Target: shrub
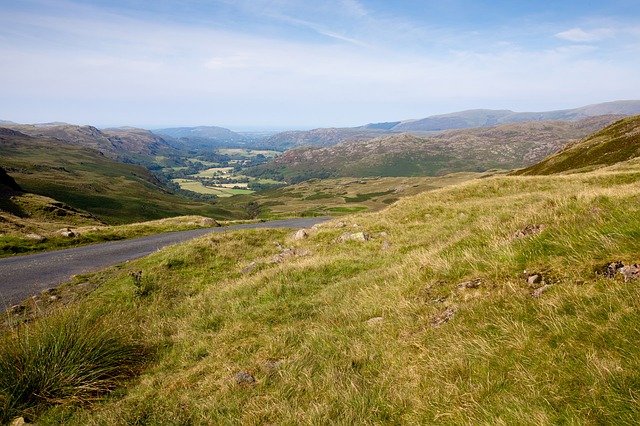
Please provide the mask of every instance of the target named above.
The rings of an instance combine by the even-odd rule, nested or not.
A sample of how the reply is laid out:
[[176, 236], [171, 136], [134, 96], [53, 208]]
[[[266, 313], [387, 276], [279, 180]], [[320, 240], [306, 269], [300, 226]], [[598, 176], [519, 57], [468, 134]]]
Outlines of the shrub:
[[11, 331], [0, 337], [0, 424], [19, 415], [33, 417], [46, 406], [64, 403], [81, 403], [96, 399], [102, 394], [114, 389], [126, 379], [138, 373], [146, 357], [145, 347], [130, 337], [121, 326], [112, 326], [116, 323], [84, 316], [79, 312], [68, 312], [57, 314]]

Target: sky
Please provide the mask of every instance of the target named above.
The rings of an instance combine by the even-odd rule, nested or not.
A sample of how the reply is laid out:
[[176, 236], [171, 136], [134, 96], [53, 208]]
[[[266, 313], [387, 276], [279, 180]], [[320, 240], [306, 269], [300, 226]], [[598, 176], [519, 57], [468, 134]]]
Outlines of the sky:
[[133, 126], [147, 128], [211, 125], [243, 130], [357, 126], [373, 122], [396, 121], [477, 108], [541, 111], [571, 108], [615, 100], [640, 99], [640, 0], [421, 0], [0, 0], [0, 120], [30, 123], [59, 121], [99, 126]]

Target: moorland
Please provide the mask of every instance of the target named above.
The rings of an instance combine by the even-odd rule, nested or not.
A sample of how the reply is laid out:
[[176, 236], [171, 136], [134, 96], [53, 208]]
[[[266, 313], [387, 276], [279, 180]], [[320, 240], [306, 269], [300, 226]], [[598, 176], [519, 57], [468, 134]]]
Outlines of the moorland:
[[[427, 134], [387, 134], [403, 122], [363, 126], [377, 137], [348, 135], [319, 147], [302, 147], [280, 152], [271, 135], [257, 140], [239, 135], [222, 148], [218, 130], [200, 129], [192, 140], [184, 128], [172, 136], [133, 129], [109, 130], [67, 125], [10, 125], [0, 132], [1, 241], [12, 241], [14, 251], [30, 238], [26, 252], [52, 248], [44, 244], [57, 238], [81, 245], [80, 235], [90, 232], [113, 233], [125, 238], [177, 227], [212, 226], [210, 221], [265, 220], [279, 217], [329, 215], [335, 219], [304, 231], [259, 229], [212, 234], [100, 272], [76, 277], [57, 294], [55, 289], [4, 313], [0, 348], [0, 422], [19, 417], [48, 424], [634, 424], [640, 414], [639, 291], [640, 117], [618, 109], [605, 111], [602, 106], [506, 123], [511, 112], [468, 112], [474, 120], [465, 130], [459, 114], [426, 122], [458, 127]], [[240, 194], [197, 194], [184, 188], [179, 178], [207, 187], [243, 190]], [[94, 133], [91, 144], [79, 138]], [[59, 229], [78, 232], [64, 237]], [[76, 288], [81, 297], [67, 298]]]

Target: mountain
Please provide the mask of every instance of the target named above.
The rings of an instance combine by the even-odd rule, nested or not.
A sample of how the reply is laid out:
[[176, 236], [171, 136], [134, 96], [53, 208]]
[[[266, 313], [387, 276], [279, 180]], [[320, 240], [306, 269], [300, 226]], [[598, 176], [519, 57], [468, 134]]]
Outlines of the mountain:
[[613, 165], [617, 163], [640, 157], [640, 115], [621, 120], [578, 142], [569, 145], [559, 152], [534, 165], [512, 173], [516, 175], [547, 175], [551, 174], [583, 172]]
[[530, 165], [559, 150], [568, 143], [578, 140], [618, 120], [622, 116], [598, 116], [572, 122], [564, 121], [540, 121], [504, 124], [492, 127], [447, 131], [431, 137], [421, 137], [406, 133], [398, 135], [388, 135], [363, 141], [343, 142], [333, 146], [296, 148], [286, 152], [267, 163], [247, 171], [249, 175], [281, 179], [294, 183], [311, 178], [385, 176], [432, 176], [461, 171], [483, 171], [494, 168], [511, 169]]
[[539, 112], [515, 112], [508, 110], [497, 110], [479, 109], [432, 116], [423, 119], [407, 121], [400, 123], [388, 130], [405, 132], [426, 131], [437, 131], [453, 129], [492, 126], [505, 123], [515, 122], [551, 120], [559, 120], [574, 121], [593, 116], [614, 114], [621, 115], [633, 115], [640, 114], [640, 101], [631, 100], [627, 101], [619, 101], [590, 105], [573, 109]]
[[303, 146], [330, 146], [347, 141], [359, 141], [372, 139], [390, 133], [382, 128], [376, 128], [374, 124], [371, 128], [362, 127], [350, 128], [322, 128], [305, 131], [291, 131], [281, 132], [263, 139], [259, 144], [264, 148], [282, 151], [293, 148]]
[[[125, 223], [163, 218], [176, 215], [199, 214], [222, 218], [234, 216], [229, 212], [218, 208], [211, 203], [195, 202], [172, 193], [145, 167], [117, 162], [96, 150], [82, 145], [85, 134], [95, 134], [104, 141], [103, 133], [94, 128], [75, 126], [65, 130], [65, 138], [71, 133], [80, 136], [76, 144], [48, 136], [33, 137], [11, 129], [0, 128], [0, 167], [7, 171], [24, 191], [52, 198], [69, 206], [89, 212], [107, 223]], [[126, 139], [122, 137], [122, 144], [127, 144]]]
[[243, 145], [247, 141], [246, 137], [238, 133], [232, 131], [226, 128], [214, 126], [199, 126], [197, 127], [186, 127], [158, 129], [152, 130], [155, 134], [172, 137], [178, 139], [182, 145], [189, 148], [235, 147]]
[[353, 140], [367, 140], [382, 136], [406, 132], [421, 136], [431, 136], [445, 130], [485, 127], [514, 122], [555, 120], [574, 121], [589, 117], [603, 115], [633, 115], [640, 114], [640, 101], [631, 100], [629, 101], [618, 101], [591, 105], [573, 109], [542, 112], [517, 112], [505, 110], [477, 109], [432, 116], [422, 119], [372, 123], [357, 127], [343, 128], [322, 128], [305, 131], [290, 131], [278, 133], [260, 141], [262, 147], [280, 150], [284, 150], [302, 146], [329, 146]]
[[46, 137], [55, 138], [68, 144], [90, 148], [100, 152], [111, 159], [149, 166], [156, 163], [158, 157], [165, 157], [170, 164], [171, 158], [178, 155], [177, 149], [161, 137], [149, 131], [135, 128], [116, 128], [100, 130], [92, 126], [80, 126], [63, 123], [26, 124], [4, 126], [34, 137]]

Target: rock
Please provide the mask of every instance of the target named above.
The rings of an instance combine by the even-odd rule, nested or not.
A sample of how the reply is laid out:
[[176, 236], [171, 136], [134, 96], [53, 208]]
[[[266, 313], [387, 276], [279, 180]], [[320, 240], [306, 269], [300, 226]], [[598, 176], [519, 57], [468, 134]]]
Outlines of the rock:
[[542, 232], [546, 227], [544, 224], [530, 224], [519, 230], [514, 233], [513, 238], [516, 239], [523, 238], [530, 235], [536, 235]]
[[384, 250], [389, 250], [391, 248], [391, 244], [387, 241], [385, 240], [382, 244], [381, 249]]
[[254, 269], [258, 266], [258, 263], [254, 261], [252, 262], [240, 271], [243, 275], [244, 274], [248, 273]]
[[273, 373], [280, 369], [284, 362], [281, 360], [277, 360], [275, 361], [268, 361], [264, 362], [263, 366], [267, 373]]
[[456, 306], [450, 306], [438, 315], [432, 318], [430, 322], [433, 327], [438, 327], [446, 323], [451, 320], [454, 316], [458, 309]]
[[481, 279], [477, 278], [471, 280], [460, 283], [455, 286], [458, 288], [471, 289], [475, 289], [479, 287], [482, 283]]
[[69, 237], [71, 238], [76, 236], [76, 233], [73, 232], [72, 229], [67, 227], [68, 228], [59, 229], [61, 230], [56, 231], [56, 233], [65, 237]]
[[234, 381], [239, 384], [251, 384], [255, 383], [255, 379], [250, 373], [245, 371], [242, 371], [237, 373], [234, 377]]
[[384, 232], [381, 232], [377, 235], [380, 237], [387, 237], [388, 235], [388, 233], [383, 231]]
[[293, 239], [296, 240], [302, 240], [308, 238], [309, 234], [308, 233], [305, 229], [300, 229], [294, 234]]
[[370, 239], [370, 235], [368, 233], [362, 232], [356, 232], [358, 233], [351, 234], [351, 240], [358, 241], [367, 241]]
[[531, 274], [533, 275], [529, 275], [527, 279], [527, 282], [529, 286], [534, 286], [542, 282], [542, 275], [540, 274]]
[[636, 280], [640, 278], [640, 268], [637, 263], [632, 265], [626, 266], [624, 266], [618, 270], [625, 278], [625, 282], [629, 282], [631, 280]]
[[623, 262], [619, 261], [615, 261], [617, 262], [612, 262], [607, 265], [605, 269], [604, 274], [605, 278], [614, 278], [616, 274], [619, 270], [625, 266]]
[[32, 423], [27, 423], [23, 417], [19, 417], [15, 419], [10, 423], [9, 422], [9, 426], [22, 426], [29, 425]]
[[217, 227], [221, 226], [217, 221], [211, 218], [203, 218], [200, 222], [200, 226], [207, 227]]
[[371, 326], [379, 324], [383, 322], [385, 318], [381, 317], [373, 317], [366, 321], [367, 326]]
[[342, 228], [347, 226], [346, 222], [340, 221], [335, 224], [336, 229], [337, 228]]
[[532, 297], [538, 297], [549, 288], [552, 286], [550, 284], [546, 284], [534, 290], [531, 294]]
[[53, 295], [49, 297], [49, 301], [52, 302], [54, 302], [58, 300], [59, 298], [59, 296]]
[[45, 239], [46, 238], [38, 234], [32, 233], [25, 235], [25, 238], [38, 241], [44, 241]]
[[360, 242], [368, 241], [370, 238], [370, 234], [364, 232], [360, 232], [352, 233], [346, 232], [341, 235], [336, 241], [340, 243], [343, 243], [347, 241], [362, 241]]
[[13, 314], [17, 314], [21, 313], [26, 309], [25, 306], [21, 305], [14, 305], [9, 308], [9, 312]]

